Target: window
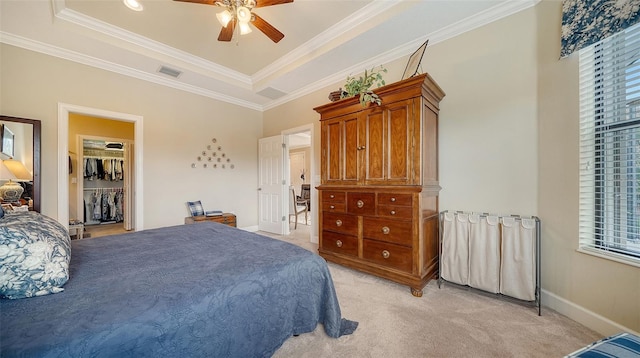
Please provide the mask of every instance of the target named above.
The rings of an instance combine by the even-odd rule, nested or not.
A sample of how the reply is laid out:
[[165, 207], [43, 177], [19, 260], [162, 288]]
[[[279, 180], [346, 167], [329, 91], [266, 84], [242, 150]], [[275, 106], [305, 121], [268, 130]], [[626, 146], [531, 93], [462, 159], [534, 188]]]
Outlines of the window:
[[636, 25], [580, 51], [580, 245], [580, 250], [640, 267], [640, 25]]

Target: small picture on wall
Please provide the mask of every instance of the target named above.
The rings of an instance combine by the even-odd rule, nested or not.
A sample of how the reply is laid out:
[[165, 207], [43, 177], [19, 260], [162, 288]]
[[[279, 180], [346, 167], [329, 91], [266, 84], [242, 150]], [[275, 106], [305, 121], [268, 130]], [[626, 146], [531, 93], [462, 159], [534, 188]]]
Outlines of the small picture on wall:
[[427, 39], [410, 57], [409, 59], [402, 77], [402, 80], [412, 77], [416, 75], [429, 40]]
[[0, 145], [0, 152], [13, 159], [14, 153], [14, 135], [9, 128], [5, 125], [0, 125], [0, 136], [1, 140]]

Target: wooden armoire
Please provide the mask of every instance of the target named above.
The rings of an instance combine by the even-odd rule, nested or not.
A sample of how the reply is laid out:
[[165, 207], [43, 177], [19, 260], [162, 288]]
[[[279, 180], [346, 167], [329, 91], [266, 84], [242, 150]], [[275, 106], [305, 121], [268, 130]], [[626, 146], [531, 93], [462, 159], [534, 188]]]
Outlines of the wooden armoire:
[[438, 177], [438, 123], [439, 103], [445, 94], [427, 73], [375, 89], [382, 101], [381, 105], [372, 104], [362, 107], [358, 97], [344, 99], [314, 108], [321, 116], [321, 184], [317, 188], [319, 192], [319, 254], [326, 260], [410, 286], [413, 295], [420, 297], [424, 287], [430, 279], [436, 278], [438, 269], [438, 197], [440, 189]]

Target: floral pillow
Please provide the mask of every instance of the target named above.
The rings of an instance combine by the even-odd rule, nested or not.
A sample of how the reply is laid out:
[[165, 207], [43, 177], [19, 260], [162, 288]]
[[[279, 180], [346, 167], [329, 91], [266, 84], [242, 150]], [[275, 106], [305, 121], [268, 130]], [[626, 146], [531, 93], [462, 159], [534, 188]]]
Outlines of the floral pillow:
[[69, 263], [71, 255], [70, 239], [67, 230], [55, 220], [35, 212], [6, 212], [0, 223], [0, 297], [12, 299], [32, 297], [61, 292], [69, 277]]

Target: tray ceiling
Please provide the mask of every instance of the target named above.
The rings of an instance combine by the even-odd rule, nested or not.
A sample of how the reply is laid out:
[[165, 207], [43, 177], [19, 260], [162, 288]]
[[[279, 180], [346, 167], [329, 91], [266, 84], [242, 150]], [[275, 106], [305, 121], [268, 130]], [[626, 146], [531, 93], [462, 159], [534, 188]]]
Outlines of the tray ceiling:
[[[286, 35], [282, 41], [274, 43], [256, 29], [248, 35], [235, 36], [230, 43], [217, 41], [220, 25], [215, 17], [218, 7], [170, 0], [139, 0], [145, 8], [140, 12], [131, 11], [119, 0], [42, 0], [36, 1], [2, 0], [0, 4], [0, 42], [67, 59], [258, 110], [268, 109], [328, 85], [345, 80], [346, 76], [410, 54], [428, 38], [430, 46], [466, 31], [535, 5], [540, 0], [459, 0], [455, 1], [361, 0], [296, 0], [292, 3], [260, 8], [253, 10]], [[177, 78], [158, 72], [163, 67], [181, 72]]]

